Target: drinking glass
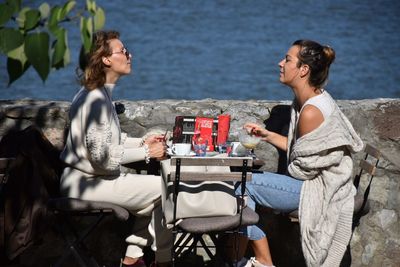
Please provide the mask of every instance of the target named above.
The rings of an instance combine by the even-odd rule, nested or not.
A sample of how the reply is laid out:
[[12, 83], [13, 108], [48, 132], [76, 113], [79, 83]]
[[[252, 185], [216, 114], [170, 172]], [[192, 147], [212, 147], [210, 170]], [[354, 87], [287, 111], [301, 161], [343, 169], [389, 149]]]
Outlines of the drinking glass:
[[241, 144], [247, 151], [246, 155], [254, 157], [254, 155], [252, 152], [253, 150], [258, 144], [261, 140], [261, 137], [250, 133], [245, 129], [241, 129], [240, 131], [239, 129], [239, 140]]

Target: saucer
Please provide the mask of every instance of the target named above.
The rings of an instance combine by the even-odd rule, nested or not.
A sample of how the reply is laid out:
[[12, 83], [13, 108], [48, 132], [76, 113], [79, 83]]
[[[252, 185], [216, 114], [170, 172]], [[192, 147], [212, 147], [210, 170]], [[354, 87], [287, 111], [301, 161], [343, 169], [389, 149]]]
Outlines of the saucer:
[[188, 155], [178, 155], [172, 152], [172, 151], [169, 147], [167, 150], [167, 154], [170, 156], [194, 156], [196, 155], [195, 152], [191, 151]]

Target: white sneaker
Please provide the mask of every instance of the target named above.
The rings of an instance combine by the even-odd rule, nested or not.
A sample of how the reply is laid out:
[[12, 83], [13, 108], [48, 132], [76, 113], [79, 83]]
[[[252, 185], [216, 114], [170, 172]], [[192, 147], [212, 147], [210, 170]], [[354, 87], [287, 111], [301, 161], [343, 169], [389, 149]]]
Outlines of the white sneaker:
[[270, 266], [262, 264], [255, 259], [255, 257], [251, 257], [248, 261], [246, 265], [243, 267], [276, 267], [274, 266]]

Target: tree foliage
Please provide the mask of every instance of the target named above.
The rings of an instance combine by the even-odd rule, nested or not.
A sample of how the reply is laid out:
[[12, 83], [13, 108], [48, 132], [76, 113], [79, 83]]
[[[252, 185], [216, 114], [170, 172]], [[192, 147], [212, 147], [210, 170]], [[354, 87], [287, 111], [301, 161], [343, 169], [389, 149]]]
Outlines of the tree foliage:
[[9, 85], [22, 76], [31, 65], [39, 75], [44, 83], [52, 69], [57, 70], [64, 67], [70, 63], [70, 52], [68, 44], [68, 32], [64, 26], [66, 23], [70, 23], [75, 20], [80, 20], [80, 32], [82, 44], [82, 51], [86, 53], [90, 51], [92, 36], [94, 32], [103, 28], [105, 21], [105, 14], [102, 8], [98, 6], [94, 0], [86, 0], [85, 10], [77, 10], [76, 5], [76, 1], [68, 0], [63, 6], [49, 4], [44, 2], [36, 9], [29, 7], [23, 6], [23, 0], [7, 0], [0, 4], [0, 53], [6, 55], [7, 59], [7, 68], [9, 79]]

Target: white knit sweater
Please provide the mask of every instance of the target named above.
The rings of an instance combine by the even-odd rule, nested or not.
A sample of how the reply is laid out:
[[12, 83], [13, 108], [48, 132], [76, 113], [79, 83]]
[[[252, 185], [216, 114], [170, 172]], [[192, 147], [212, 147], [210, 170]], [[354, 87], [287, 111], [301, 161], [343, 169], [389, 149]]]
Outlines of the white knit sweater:
[[[340, 110], [336, 104], [334, 111], [318, 128], [296, 140], [292, 146], [288, 145], [288, 171], [291, 176], [305, 181], [302, 186], [299, 209], [299, 215], [301, 231], [301, 237], [303, 253], [308, 266], [339, 266], [351, 236], [351, 230], [355, 190], [352, 181], [353, 162], [350, 153], [361, 151], [363, 147], [363, 143], [344, 114]], [[288, 140], [288, 144], [292, 144], [295, 137], [295, 127], [299, 114], [293, 104]]]
[[121, 132], [119, 121], [112, 100], [112, 91], [114, 88], [114, 84], [106, 84], [103, 88], [95, 89], [90, 91], [82, 87], [74, 98], [71, 105], [69, 114], [70, 118], [70, 127], [64, 150], [61, 154], [60, 158], [71, 167], [84, 173], [86, 177], [105, 176], [118, 176], [120, 173], [120, 167], [121, 163], [132, 162], [145, 159], [146, 152], [144, 147], [140, 147], [141, 138], [127, 138], [126, 134]]

